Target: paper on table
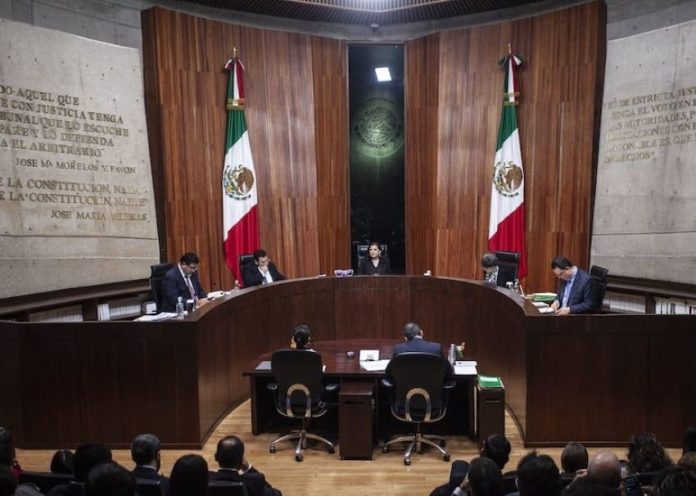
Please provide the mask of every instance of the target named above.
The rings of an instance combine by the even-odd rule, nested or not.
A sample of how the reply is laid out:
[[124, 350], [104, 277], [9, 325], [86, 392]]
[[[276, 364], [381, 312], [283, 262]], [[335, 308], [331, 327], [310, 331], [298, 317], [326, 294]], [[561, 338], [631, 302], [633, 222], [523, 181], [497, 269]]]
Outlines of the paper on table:
[[542, 313], [553, 313], [554, 311], [554, 309], [552, 307], [548, 306], [547, 307], [539, 308], [538, 309], [539, 312]]
[[148, 322], [165, 321], [176, 317], [176, 313], [166, 312], [162, 312], [155, 315], [144, 315], [134, 320], [137, 320], [135, 321]]
[[[272, 367], [271, 366], [271, 362], [270, 360], [260, 361], [256, 368], [256, 370], [263, 371], [267, 370], [270, 371]], [[322, 371], [326, 371], [326, 365], [322, 365]]]
[[477, 375], [477, 361], [456, 361], [454, 367], [455, 375]]
[[385, 371], [390, 361], [388, 358], [383, 360], [365, 361], [359, 362], [362, 368], [367, 371]]
[[359, 361], [374, 361], [379, 360], [379, 350], [360, 350], [359, 359]]

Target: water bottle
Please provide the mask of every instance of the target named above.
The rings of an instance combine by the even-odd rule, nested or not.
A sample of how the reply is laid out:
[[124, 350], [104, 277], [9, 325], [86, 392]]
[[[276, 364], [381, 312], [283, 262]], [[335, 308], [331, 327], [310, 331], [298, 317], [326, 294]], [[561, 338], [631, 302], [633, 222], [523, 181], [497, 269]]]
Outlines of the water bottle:
[[513, 290], [516, 294], [520, 294], [520, 288], [519, 279], [515, 279], [513, 285]]
[[176, 308], [176, 312], [177, 318], [183, 318], [184, 316], [184, 304], [183, 299], [180, 295], [177, 300]]
[[449, 349], [448, 356], [448, 360], [453, 367], [455, 365], [456, 357], [456, 353], [455, 344], [451, 344]]

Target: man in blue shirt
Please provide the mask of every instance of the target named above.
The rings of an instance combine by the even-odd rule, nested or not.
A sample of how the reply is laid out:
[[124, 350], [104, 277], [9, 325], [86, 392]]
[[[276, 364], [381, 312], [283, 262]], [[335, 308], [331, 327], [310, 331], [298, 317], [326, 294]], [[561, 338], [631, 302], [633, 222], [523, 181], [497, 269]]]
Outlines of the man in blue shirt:
[[558, 316], [573, 314], [578, 314], [591, 312], [594, 307], [593, 289], [591, 276], [586, 272], [580, 269], [564, 256], [558, 256], [553, 258], [551, 263], [551, 267], [555, 277], [560, 281], [558, 294], [556, 299], [551, 306]]

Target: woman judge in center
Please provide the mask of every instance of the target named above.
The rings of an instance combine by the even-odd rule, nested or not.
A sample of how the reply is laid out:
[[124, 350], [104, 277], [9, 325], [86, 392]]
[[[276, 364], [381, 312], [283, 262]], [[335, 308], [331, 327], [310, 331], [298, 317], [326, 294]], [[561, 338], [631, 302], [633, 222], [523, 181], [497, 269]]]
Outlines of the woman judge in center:
[[358, 275], [384, 275], [390, 273], [390, 264], [388, 258], [383, 258], [380, 243], [373, 242], [369, 244], [368, 253], [368, 257], [359, 261], [357, 272]]

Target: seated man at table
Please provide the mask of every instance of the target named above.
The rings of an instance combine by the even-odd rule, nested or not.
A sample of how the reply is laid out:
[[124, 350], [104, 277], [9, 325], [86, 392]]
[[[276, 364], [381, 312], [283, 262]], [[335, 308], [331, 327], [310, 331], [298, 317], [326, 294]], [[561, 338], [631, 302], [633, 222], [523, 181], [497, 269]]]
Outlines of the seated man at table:
[[497, 284], [497, 281], [499, 269], [498, 264], [498, 260], [495, 254], [487, 252], [482, 256], [481, 263], [481, 267], [484, 273], [483, 280], [493, 284]]
[[554, 276], [560, 280], [559, 289], [557, 298], [551, 306], [558, 316], [565, 315], [587, 313], [592, 311], [594, 306], [594, 302], [591, 276], [586, 272], [580, 269], [576, 266], [568, 259], [562, 256], [558, 256], [553, 258], [551, 265]]
[[408, 352], [421, 352], [442, 355], [442, 346], [438, 343], [426, 341], [423, 337], [423, 331], [417, 323], [413, 322], [409, 322], [404, 327], [403, 333], [405, 342], [395, 346], [393, 351], [392, 358], [397, 356], [398, 354]]
[[210, 472], [209, 480], [221, 480], [243, 482], [246, 487], [248, 496], [282, 496], [281, 491], [275, 489], [265, 480], [265, 476], [254, 468], [244, 459], [244, 443], [239, 437], [231, 435], [224, 438], [218, 442], [215, 458], [221, 468], [216, 472]]
[[260, 249], [253, 252], [254, 263], [245, 265], [243, 269], [242, 277], [245, 287], [250, 287], [287, 279], [284, 275], [278, 271], [276, 267], [271, 261], [265, 250]]
[[197, 274], [199, 267], [199, 258], [194, 252], [188, 252], [181, 256], [178, 265], [169, 270], [165, 275], [162, 281], [162, 293], [163, 297], [162, 312], [175, 312], [177, 301], [180, 296], [184, 302], [190, 299], [194, 300], [196, 306], [201, 306], [208, 302], [206, 298], [207, 294], [202, 287]]

